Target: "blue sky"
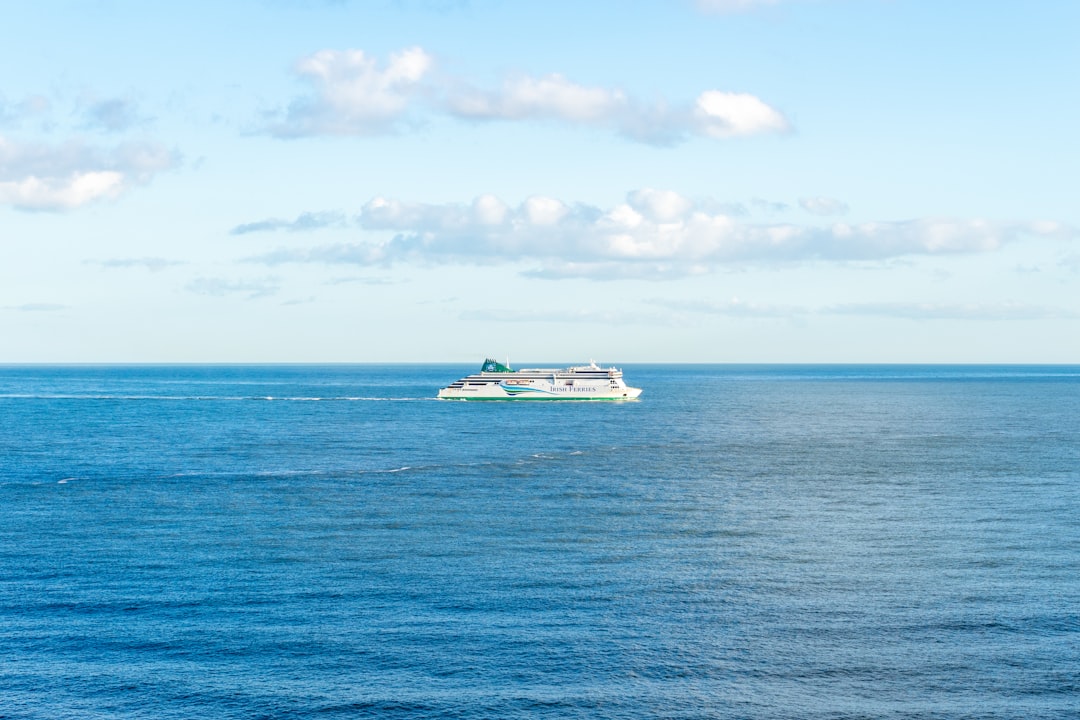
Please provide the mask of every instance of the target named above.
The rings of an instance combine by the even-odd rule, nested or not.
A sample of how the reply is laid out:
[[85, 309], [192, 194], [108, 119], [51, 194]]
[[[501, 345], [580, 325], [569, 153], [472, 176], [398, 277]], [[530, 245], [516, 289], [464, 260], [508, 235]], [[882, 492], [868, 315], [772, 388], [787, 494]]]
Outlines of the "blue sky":
[[699, 0], [529, 3], [469, 0], [267, 1], [168, 4], [99, 1], [24, 3], [6, 11], [0, 38], [0, 362], [285, 362], [478, 361], [486, 355], [529, 361], [866, 362], [1080, 362], [1079, 95], [1076, 91], [1080, 3], [887, 0]]

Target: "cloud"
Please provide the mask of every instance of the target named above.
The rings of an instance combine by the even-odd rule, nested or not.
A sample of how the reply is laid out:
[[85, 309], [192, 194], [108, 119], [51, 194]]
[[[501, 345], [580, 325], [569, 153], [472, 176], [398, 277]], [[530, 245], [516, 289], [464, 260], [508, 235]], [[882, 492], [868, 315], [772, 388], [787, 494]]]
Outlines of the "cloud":
[[840, 215], [845, 214], [849, 208], [847, 204], [839, 200], [820, 196], [816, 197], [805, 197], [799, 199], [799, 204], [803, 209], [812, 214], [821, 216]]
[[159, 272], [167, 268], [185, 264], [181, 261], [169, 260], [157, 257], [144, 257], [142, 258], [123, 258], [111, 259], [95, 262], [102, 267], [110, 269], [125, 268], [142, 268], [154, 272]]
[[296, 73], [314, 86], [315, 95], [295, 100], [289, 107], [283, 122], [271, 127], [272, 134], [282, 137], [297, 137], [311, 135], [369, 135], [386, 133], [395, 129], [415, 99], [424, 89], [421, 82], [432, 68], [433, 58], [420, 48], [414, 47], [392, 54], [384, 67], [361, 50], [324, 50], [303, 59], [296, 65]]
[[452, 114], [473, 119], [496, 119], [555, 118], [578, 122], [595, 122], [623, 109], [629, 100], [621, 90], [585, 87], [572, 82], [557, 73], [538, 78], [522, 76], [505, 81], [500, 90], [486, 92], [467, 87], [459, 89], [448, 97], [447, 104]]
[[788, 122], [783, 115], [754, 96], [744, 93], [730, 93], [712, 90], [702, 93], [698, 98], [695, 105], [694, 116], [699, 134], [719, 138], [751, 135], [769, 132], [787, 132], [790, 128]]
[[733, 296], [729, 301], [723, 302], [695, 301], [676, 301], [661, 299], [655, 299], [647, 301], [651, 304], [682, 312], [750, 318], [789, 318], [793, 316], [806, 314], [808, 309], [795, 306], [764, 304], [751, 301], [745, 301]]
[[878, 261], [917, 255], [938, 255], [991, 252], [1027, 236], [1071, 239], [1077, 235], [1072, 228], [1052, 222], [1001, 222], [976, 219], [927, 218], [917, 220], [824, 225], [752, 224], [715, 210], [714, 202], [693, 200], [669, 191], [646, 189], [629, 192], [626, 202], [607, 209], [535, 195], [513, 208], [492, 195], [481, 195], [468, 204], [423, 204], [378, 197], [365, 204], [358, 223], [366, 230], [395, 233], [383, 242], [336, 244], [301, 250], [281, 249], [254, 259], [263, 263], [314, 262], [386, 266], [404, 262], [424, 265], [528, 263], [539, 266], [525, 271], [530, 277], [663, 278], [710, 272], [721, 266], [739, 264], [786, 264], [811, 261]]
[[47, 98], [41, 95], [36, 94], [26, 96], [22, 101], [12, 103], [7, 101], [0, 95], [0, 126], [19, 126], [24, 119], [42, 116], [51, 109], [51, 104]]
[[749, 318], [794, 318], [810, 315], [826, 316], [833, 315], [878, 317], [921, 321], [928, 320], [984, 320], [988, 321], [1011, 320], [1067, 319], [1080, 317], [1080, 313], [1069, 309], [1013, 303], [937, 303], [915, 302], [875, 302], [849, 303], [815, 307], [811, 306], [778, 305], [742, 301], [738, 297], [726, 302], [692, 301], [676, 301], [664, 299], [646, 300], [650, 304], [687, 313]]
[[120, 98], [111, 98], [92, 102], [83, 111], [84, 122], [83, 127], [87, 129], [99, 130], [110, 133], [119, 133], [146, 122], [139, 114], [135, 103], [131, 100]]
[[757, 210], [769, 214], [774, 215], [784, 213], [790, 209], [790, 204], [780, 201], [775, 201], [759, 198], [754, 198], [751, 202], [752, 206]]
[[220, 278], [198, 278], [190, 282], [186, 287], [188, 291], [198, 294], [219, 297], [236, 294], [246, 295], [250, 299], [262, 298], [274, 295], [281, 289], [279, 279], [271, 277], [252, 281], [233, 281]]
[[708, 13], [733, 13], [749, 11], [761, 7], [771, 6], [779, 4], [785, 0], [696, 0], [697, 7], [702, 11]]
[[1080, 318], [1080, 313], [1068, 309], [1010, 303], [985, 304], [975, 303], [962, 304], [934, 303], [883, 302], [879, 303], [859, 303], [836, 305], [822, 308], [818, 311], [823, 314], [846, 315], [860, 315], [919, 320], [1024, 320]]
[[386, 277], [358, 276], [334, 277], [326, 281], [325, 285], [333, 285], [354, 284], [374, 286], [379, 286], [400, 284], [403, 280]]
[[343, 213], [335, 211], [325, 211], [323, 212], [304, 212], [293, 221], [273, 218], [255, 222], [243, 224], [233, 227], [229, 232], [233, 235], [238, 235], [261, 232], [272, 232], [283, 230], [290, 232], [301, 232], [346, 225], [347, 221]]
[[498, 88], [484, 89], [464, 79], [437, 72], [435, 59], [420, 47], [413, 47], [391, 54], [385, 65], [360, 50], [323, 50], [298, 62], [295, 72], [312, 86], [313, 92], [292, 102], [267, 130], [282, 139], [316, 135], [350, 135], [365, 136], [396, 132], [428, 115], [443, 115], [470, 121], [554, 121], [606, 129], [638, 141], [658, 145], [669, 145], [697, 136], [719, 139], [791, 130], [786, 117], [753, 94], [703, 90], [692, 102], [672, 103], [661, 101], [646, 103], [632, 97], [622, 89], [581, 85], [557, 73], [535, 76], [520, 74], [506, 78]]
[[8, 205], [23, 210], [56, 211], [72, 209], [96, 200], [117, 198], [133, 187], [146, 184], [157, 174], [176, 165], [176, 157], [160, 146], [152, 144], [127, 143], [108, 150], [91, 147], [77, 141], [70, 141], [61, 145], [17, 144], [0, 137], [0, 205]]
[[671, 319], [666, 316], [644, 313], [637, 310], [567, 308], [557, 309], [536, 309], [518, 310], [506, 308], [486, 308], [477, 310], [465, 311], [460, 314], [459, 319], [469, 321], [519, 323], [555, 323], [559, 324], [572, 323], [598, 324], [619, 326], [634, 324], [670, 324]]
[[22, 312], [54, 312], [68, 309], [69, 306], [60, 304], [48, 303], [28, 303], [15, 306], [6, 306], [4, 309]]

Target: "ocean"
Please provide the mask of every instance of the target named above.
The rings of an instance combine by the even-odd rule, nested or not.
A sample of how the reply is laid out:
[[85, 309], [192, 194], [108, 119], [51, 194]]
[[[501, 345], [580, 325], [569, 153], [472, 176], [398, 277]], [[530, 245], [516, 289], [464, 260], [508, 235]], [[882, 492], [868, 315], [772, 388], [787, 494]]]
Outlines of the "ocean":
[[1080, 716], [1080, 366], [815, 366], [635, 365], [624, 367], [628, 384], [645, 389], [640, 401], [624, 403], [470, 403], [433, 400], [436, 389], [478, 368], [472, 365], [0, 366], [0, 718], [785, 718], [1075, 718]]

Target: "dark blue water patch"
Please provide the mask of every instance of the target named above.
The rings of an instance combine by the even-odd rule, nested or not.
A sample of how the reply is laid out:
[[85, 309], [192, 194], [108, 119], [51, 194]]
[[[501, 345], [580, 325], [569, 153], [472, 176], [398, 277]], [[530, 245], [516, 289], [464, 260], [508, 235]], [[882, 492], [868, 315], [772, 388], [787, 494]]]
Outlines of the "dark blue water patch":
[[1074, 367], [642, 366], [625, 368], [631, 384], [646, 388], [641, 402], [621, 404], [446, 403], [432, 400], [434, 391], [473, 368], [449, 366], [0, 367], [0, 718], [395, 717], [1067, 718], [1076, 716], [1080, 637], [1080, 369]]

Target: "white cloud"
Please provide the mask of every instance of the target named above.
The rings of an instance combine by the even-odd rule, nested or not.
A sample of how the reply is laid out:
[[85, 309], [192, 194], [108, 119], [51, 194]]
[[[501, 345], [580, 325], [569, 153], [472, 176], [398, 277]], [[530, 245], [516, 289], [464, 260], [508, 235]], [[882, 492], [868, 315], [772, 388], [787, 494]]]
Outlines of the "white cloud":
[[296, 72], [313, 86], [314, 93], [294, 101], [284, 113], [284, 119], [268, 128], [271, 133], [283, 138], [316, 135], [370, 135], [395, 132], [411, 117], [418, 120], [423, 112], [476, 121], [516, 121], [545, 120], [604, 128], [638, 141], [660, 145], [674, 144], [694, 135], [718, 138], [787, 131], [791, 128], [783, 115], [753, 95], [706, 90], [692, 103], [640, 102], [618, 88], [584, 86], [556, 73], [539, 76], [519, 75], [508, 78], [496, 89], [482, 89], [467, 80], [435, 72], [435, 58], [417, 46], [391, 55], [384, 68], [361, 50], [323, 50], [298, 62]]
[[42, 178], [31, 176], [18, 180], [0, 181], [0, 203], [9, 204], [22, 209], [43, 210], [70, 209], [100, 198], [116, 198], [123, 190], [124, 175], [114, 171], [99, 171], [97, 172], [73, 172], [63, 177]]
[[384, 198], [370, 200], [361, 213], [360, 225], [365, 229], [397, 233], [385, 242], [341, 244], [305, 250], [279, 250], [255, 259], [266, 263], [313, 262], [390, 265], [396, 263], [447, 264], [540, 263], [526, 273], [536, 277], [673, 277], [704, 273], [729, 264], [779, 264], [812, 261], [883, 260], [907, 256], [990, 252], [1029, 235], [1067, 239], [1077, 236], [1073, 228], [1050, 222], [999, 222], [976, 219], [935, 219], [826, 225], [752, 224], [715, 210], [713, 201], [694, 201], [673, 192], [647, 189], [629, 193], [626, 203], [607, 209], [540, 196], [530, 197], [514, 209], [486, 194], [470, 204], [419, 204]]
[[627, 105], [627, 99], [622, 91], [582, 86], [569, 81], [559, 74], [552, 74], [539, 78], [523, 76], [505, 81], [501, 91], [485, 92], [469, 88], [460, 88], [448, 97], [447, 106], [453, 114], [465, 117], [483, 119], [520, 119], [532, 117], [551, 117], [580, 122], [595, 122], [604, 119]]
[[96, 200], [116, 198], [133, 187], [147, 183], [158, 173], [175, 165], [175, 157], [159, 146], [143, 144], [125, 144], [108, 151], [88, 147], [76, 141], [56, 146], [17, 144], [0, 137], [0, 205], [9, 205], [19, 209], [52, 211], [72, 209]]
[[490, 194], [480, 196], [475, 199], [472, 205], [472, 213], [477, 222], [483, 225], [493, 226], [503, 224], [509, 216], [510, 210], [502, 201]]
[[684, 217], [693, 206], [691, 201], [672, 191], [664, 191], [648, 188], [632, 192], [628, 196], [628, 205], [653, 222], [672, 222]]
[[414, 99], [423, 89], [422, 81], [432, 68], [433, 58], [420, 48], [410, 48], [392, 54], [384, 67], [361, 50], [324, 50], [303, 59], [296, 66], [297, 73], [315, 85], [315, 96], [296, 100], [289, 108], [283, 122], [271, 128], [273, 134], [284, 137], [325, 134], [338, 135], [370, 135], [392, 131], [405, 114]]
[[697, 98], [694, 115], [700, 134], [718, 138], [724, 138], [774, 132], [787, 132], [790, 128], [788, 122], [783, 115], [751, 94], [714, 91], [705, 91]]
[[557, 199], [540, 196], [535, 196], [527, 199], [522, 206], [524, 217], [530, 225], [538, 227], [548, 227], [555, 226], [569, 214], [569, 208]]

